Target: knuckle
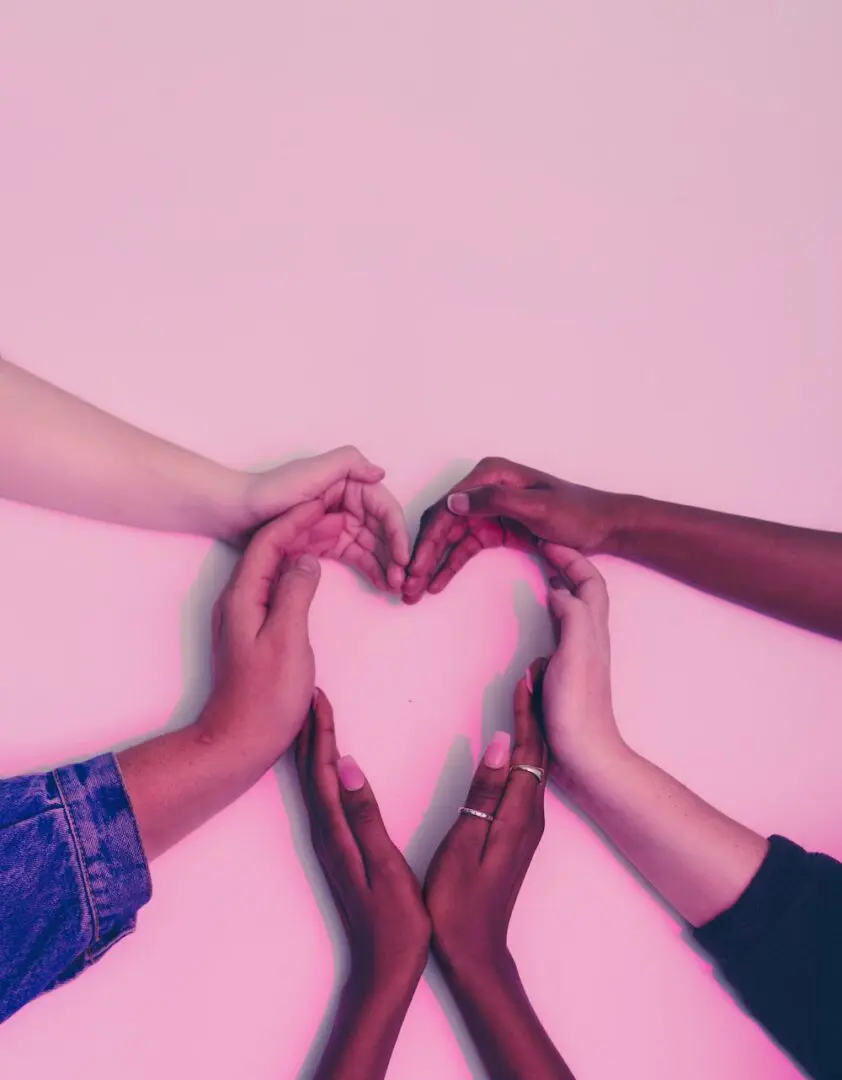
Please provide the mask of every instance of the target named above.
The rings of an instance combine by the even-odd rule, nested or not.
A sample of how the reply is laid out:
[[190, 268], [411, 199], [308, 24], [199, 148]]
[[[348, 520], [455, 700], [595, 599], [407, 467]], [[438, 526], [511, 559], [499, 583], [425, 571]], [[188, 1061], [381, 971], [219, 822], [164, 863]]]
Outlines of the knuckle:
[[492, 778], [484, 776], [480, 776], [475, 779], [471, 789], [471, 798], [486, 802], [498, 799], [501, 791], [501, 784]]
[[370, 825], [376, 823], [379, 819], [379, 812], [375, 804], [371, 801], [366, 799], [359, 802], [351, 808], [350, 813], [356, 823], [363, 825]]
[[501, 456], [494, 455], [490, 455], [482, 458], [478, 464], [478, 468], [485, 470], [493, 470], [507, 467], [510, 463], [507, 459]]

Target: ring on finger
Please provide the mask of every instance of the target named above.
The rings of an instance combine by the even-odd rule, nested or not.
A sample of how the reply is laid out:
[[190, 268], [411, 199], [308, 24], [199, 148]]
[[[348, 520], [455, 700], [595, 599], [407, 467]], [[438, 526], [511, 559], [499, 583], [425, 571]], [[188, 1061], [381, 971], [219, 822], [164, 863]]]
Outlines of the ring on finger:
[[465, 806], [459, 806], [459, 813], [476, 817], [491, 822], [494, 820], [494, 815]]
[[543, 782], [544, 774], [544, 769], [536, 766], [521, 764], [514, 764], [510, 766], [510, 773], [516, 770], [525, 771], [534, 777], [539, 784]]

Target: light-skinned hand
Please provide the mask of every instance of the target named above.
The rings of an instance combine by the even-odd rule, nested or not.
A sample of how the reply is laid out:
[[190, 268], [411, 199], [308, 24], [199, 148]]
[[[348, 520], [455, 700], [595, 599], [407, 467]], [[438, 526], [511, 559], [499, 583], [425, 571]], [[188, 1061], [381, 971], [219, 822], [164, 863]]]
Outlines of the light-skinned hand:
[[544, 543], [542, 551], [550, 572], [549, 606], [558, 645], [549, 662], [543, 681], [543, 713], [544, 731], [552, 754], [554, 774], [562, 787], [575, 782], [578, 771], [607, 761], [625, 746], [616, 723], [612, 702], [610, 665], [609, 600], [605, 580], [591, 561], [575, 549]]
[[319, 499], [325, 512], [336, 515], [343, 525], [336, 533], [332, 546], [319, 552], [322, 556], [340, 561], [359, 571], [379, 589], [397, 591], [402, 587], [410, 552], [407, 527], [403, 510], [397, 500], [383, 484], [384, 470], [371, 462], [354, 446], [344, 446], [319, 455], [297, 460], [264, 472], [236, 474], [226, 539], [241, 547], [256, 529], [299, 504]]
[[314, 690], [315, 662], [308, 634], [308, 613], [320, 579], [319, 555], [334, 542], [340, 522], [326, 513], [318, 499], [296, 507], [260, 530], [254, 537], [215, 606], [213, 616], [214, 686], [200, 721], [205, 738], [213, 740], [227, 739], [276, 759], [292, 744], [307, 714]]

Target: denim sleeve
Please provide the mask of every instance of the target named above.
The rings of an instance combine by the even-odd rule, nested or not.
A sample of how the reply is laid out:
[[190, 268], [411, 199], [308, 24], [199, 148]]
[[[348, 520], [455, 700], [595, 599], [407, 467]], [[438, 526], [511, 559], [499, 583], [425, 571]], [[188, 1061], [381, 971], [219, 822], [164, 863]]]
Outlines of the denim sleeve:
[[135, 820], [115, 755], [106, 754], [85, 762], [56, 769], [50, 773], [0, 780], [0, 1023], [35, 997], [72, 979], [135, 928], [137, 910], [151, 898], [151, 879]]
[[840, 1080], [842, 1072], [842, 865], [826, 855], [809, 852], [781, 836], [772, 836], [769, 842], [769, 851], [756, 876], [734, 906], [694, 932], [697, 940], [712, 956], [751, 1013], [815, 1080]]

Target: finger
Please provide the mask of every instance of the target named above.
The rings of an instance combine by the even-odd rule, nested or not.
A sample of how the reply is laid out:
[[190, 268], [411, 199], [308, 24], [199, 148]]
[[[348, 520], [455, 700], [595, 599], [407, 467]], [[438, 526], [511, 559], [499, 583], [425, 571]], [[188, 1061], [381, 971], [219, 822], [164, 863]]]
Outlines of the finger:
[[339, 481], [354, 480], [366, 483], [377, 483], [385, 476], [385, 470], [371, 462], [354, 446], [346, 445], [312, 457], [301, 463], [301, 476], [306, 489], [314, 494], [321, 493]]
[[322, 691], [318, 691], [315, 697], [311, 735], [310, 769], [313, 815], [319, 823], [324, 845], [330, 852], [330, 863], [358, 885], [365, 879], [365, 871], [359, 849], [348, 824], [342, 803], [337, 767], [339, 756], [337, 746], [333, 711], [330, 701]]
[[441, 554], [447, 542], [447, 535], [453, 523], [453, 517], [448, 511], [444, 500], [440, 500], [426, 509], [422, 515], [418, 532], [408, 568], [408, 573], [414, 577], [422, 578], [427, 577], [437, 568]]
[[[511, 766], [506, 786], [497, 811], [486, 851], [491, 853], [492, 845], [500, 844], [502, 852], [510, 854], [521, 847], [527, 830], [540, 815], [547, 778], [547, 751], [539, 720], [539, 691], [536, 687], [546, 662], [539, 659], [530, 666], [525, 677], [518, 681], [514, 695], [514, 742], [511, 758]], [[537, 768], [543, 772], [540, 779], [522, 769], [514, 768], [519, 765]]]
[[439, 568], [447, 551], [467, 534], [468, 522], [455, 518], [442, 503], [426, 513], [431, 515], [428, 519], [422, 518], [421, 531], [416, 541], [415, 549], [407, 571], [407, 576], [403, 591], [405, 603], [416, 603], [427, 587], [431, 578]]
[[354, 540], [345, 548], [340, 557], [340, 561], [354, 568], [365, 577], [377, 588], [385, 591], [388, 586], [387, 580], [382, 565], [373, 553]]
[[288, 550], [299, 536], [314, 525], [323, 515], [323, 508], [317, 500], [300, 505], [265, 526], [256, 533], [235, 570], [222, 598], [223, 615], [229, 616], [256, 636], [267, 618], [279, 570]]
[[437, 572], [430, 582], [428, 588], [429, 592], [435, 594], [442, 592], [459, 571], [482, 550], [483, 546], [477, 537], [472, 533], [467, 535], [451, 549], [442, 568]]
[[575, 597], [599, 612], [607, 612], [609, 600], [607, 588], [604, 578], [595, 565], [578, 550], [551, 543], [545, 543], [540, 547], [550, 567], [560, 572], [566, 579]]
[[362, 499], [365, 510], [379, 523], [380, 529], [387, 539], [392, 562], [397, 566], [406, 567], [410, 558], [409, 533], [403, 509], [393, 494], [382, 483], [365, 487], [362, 492]]
[[[373, 552], [380, 566], [384, 570], [389, 591], [395, 593], [400, 593], [406, 578], [406, 568], [393, 562], [388, 540], [381, 532], [376, 537]], [[371, 524], [376, 528], [376, 522]]]
[[357, 763], [349, 754], [337, 761], [337, 771], [341, 787], [341, 798], [347, 821], [362, 856], [369, 882], [380, 873], [395, 865], [396, 861], [403, 863], [402, 856], [389, 836], [384, 824], [378, 805], [371, 788]]
[[[483, 759], [476, 771], [463, 807], [494, 816], [505, 787], [508, 772], [510, 737], [507, 732], [497, 731], [486, 749]], [[461, 812], [450, 833], [454, 843], [462, 845], [464, 850], [469, 851], [479, 860], [489, 832], [491, 821]]]

